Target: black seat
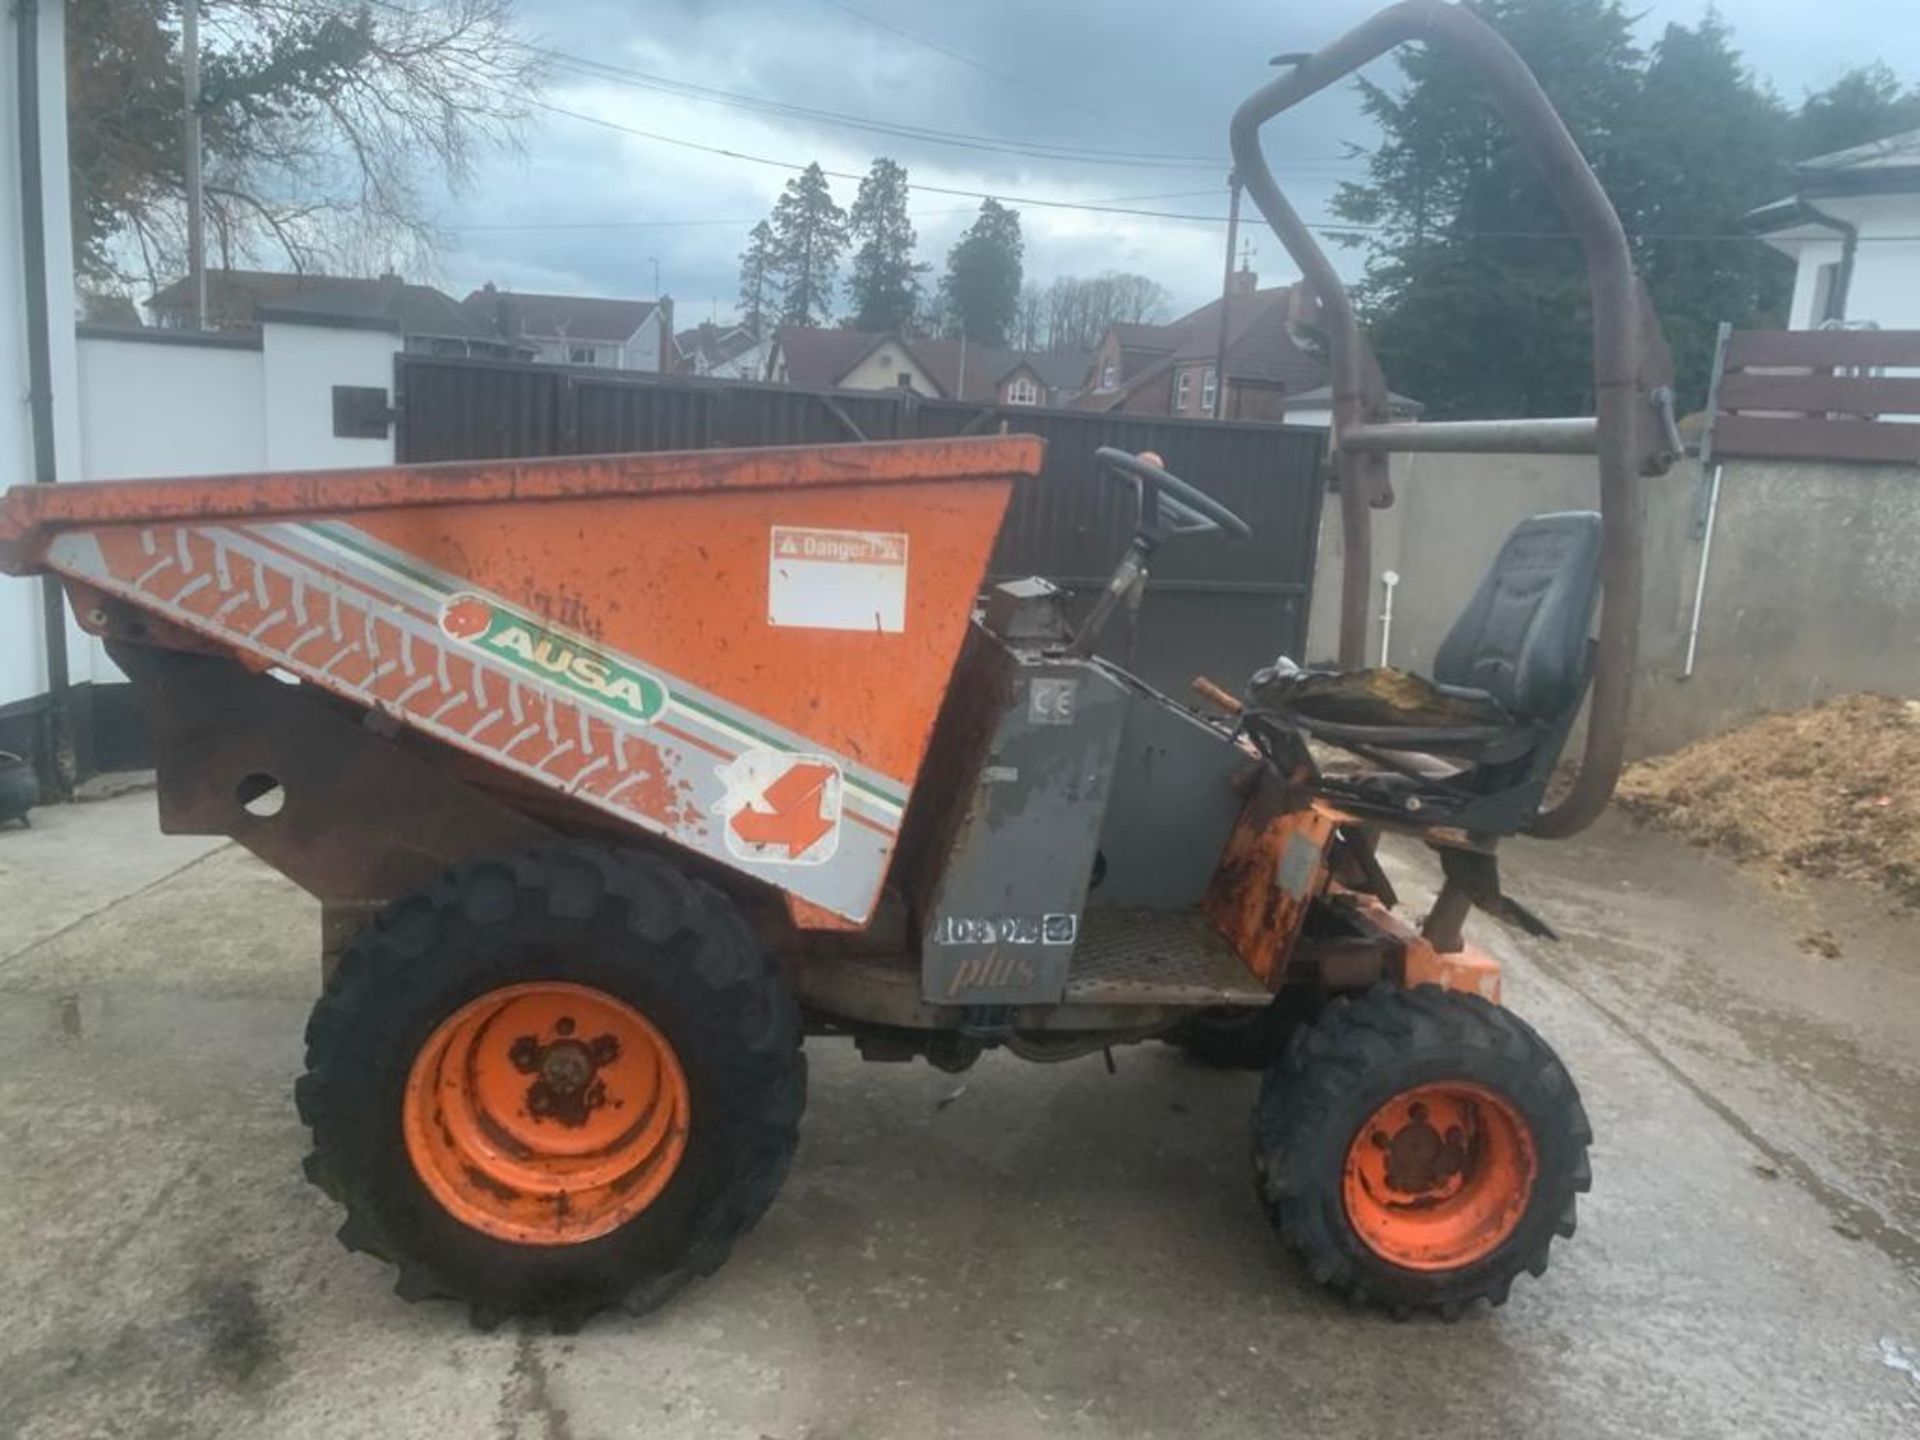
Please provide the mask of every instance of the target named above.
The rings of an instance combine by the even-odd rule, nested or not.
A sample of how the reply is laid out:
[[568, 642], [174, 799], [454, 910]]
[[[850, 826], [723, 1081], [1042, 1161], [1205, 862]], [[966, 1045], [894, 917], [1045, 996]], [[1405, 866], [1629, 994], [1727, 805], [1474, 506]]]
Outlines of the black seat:
[[[1347, 799], [1444, 824], [1510, 833], [1532, 817], [1583, 699], [1590, 671], [1590, 629], [1599, 592], [1602, 524], [1597, 512], [1540, 514], [1521, 523], [1506, 539], [1488, 573], [1436, 651], [1431, 681], [1392, 670], [1329, 673], [1277, 668], [1256, 675], [1251, 692], [1257, 711], [1385, 766], [1388, 774], [1323, 780], [1324, 788]], [[1435, 775], [1435, 755], [1452, 760], [1451, 773]]]
[[1551, 720], [1581, 701], [1587, 680], [1589, 634], [1599, 590], [1602, 523], [1596, 512], [1578, 511], [1537, 515], [1521, 523], [1506, 539], [1493, 565], [1435, 653], [1433, 678], [1443, 686], [1476, 689], [1492, 697], [1516, 720]]

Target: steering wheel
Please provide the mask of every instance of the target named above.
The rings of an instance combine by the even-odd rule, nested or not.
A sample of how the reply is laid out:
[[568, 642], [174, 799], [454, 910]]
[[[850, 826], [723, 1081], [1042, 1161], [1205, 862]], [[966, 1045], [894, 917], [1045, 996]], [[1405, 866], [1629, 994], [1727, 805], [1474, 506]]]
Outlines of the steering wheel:
[[1140, 525], [1143, 535], [1155, 542], [1174, 534], [1195, 534], [1223, 530], [1241, 539], [1251, 537], [1251, 527], [1235, 513], [1193, 485], [1166, 471], [1153, 451], [1134, 454], [1112, 447], [1098, 447], [1094, 459], [1110, 472], [1132, 483], [1140, 499]]

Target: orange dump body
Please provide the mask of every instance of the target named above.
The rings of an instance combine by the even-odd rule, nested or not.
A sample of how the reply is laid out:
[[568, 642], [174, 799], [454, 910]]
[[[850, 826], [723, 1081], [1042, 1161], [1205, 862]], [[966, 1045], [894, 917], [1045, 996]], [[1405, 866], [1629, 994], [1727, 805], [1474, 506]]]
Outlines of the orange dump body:
[[0, 570], [61, 575], [75, 595], [112, 595], [257, 667], [273, 667], [780, 888], [822, 927], [864, 923], [872, 913], [1015, 479], [1038, 474], [1044, 443], [1016, 436], [821, 447], [695, 452], [13, 488], [0, 502]]

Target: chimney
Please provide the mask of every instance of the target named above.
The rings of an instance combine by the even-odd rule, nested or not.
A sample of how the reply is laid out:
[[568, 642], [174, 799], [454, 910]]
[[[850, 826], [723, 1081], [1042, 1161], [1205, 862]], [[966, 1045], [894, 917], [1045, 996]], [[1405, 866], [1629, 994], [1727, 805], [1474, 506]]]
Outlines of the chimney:
[[1237, 298], [1253, 294], [1257, 290], [1258, 278], [1257, 274], [1244, 266], [1235, 272], [1230, 277], [1228, 293], [1232, 297]]

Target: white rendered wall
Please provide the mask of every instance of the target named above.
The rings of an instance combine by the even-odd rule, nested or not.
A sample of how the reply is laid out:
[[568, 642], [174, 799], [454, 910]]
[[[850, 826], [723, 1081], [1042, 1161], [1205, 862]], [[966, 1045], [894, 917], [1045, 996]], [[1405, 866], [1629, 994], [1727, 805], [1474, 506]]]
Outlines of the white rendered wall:
[[82, 474], [85, 479], [117, 479], [256, 471], [268, 468], [263, 392], [263, 355], [260, 349], [116, 339], [89, 334], [79, 341], [79, 380]]
[[[77, 474], [79, 435], [75, 390], [74, 317], [65, 111], [64, 6], [54, 3], [39, 6], [38, 29], [42, 192], [50, 338], [56, 473], [66, 479]], [[22, 225], [20, 136], [15, 90], [17, 25], [10, 5], [0, 13], [0, 137], [0, 488], [34, 482], [26, 325], [26, 284]], [[0, 577], [0, 706], [43, 694], [47, 688], [39, 581]], [[70, 625], [73, 680], [90, 679], [79, 631]]]
[[401, 348], [400, 335], [389, 331], [327, 328], [313, 325], [269, 324], [263, 327], [264, 372], [261, 405], [265, 422], [266, 469], [281, 470], [385, 465], [393, 462], [392, 434], [376, 439], [344, 439], [333, 435], [332, 387], [337, 385], [375, 387], [392, 392], [395, 353]]

